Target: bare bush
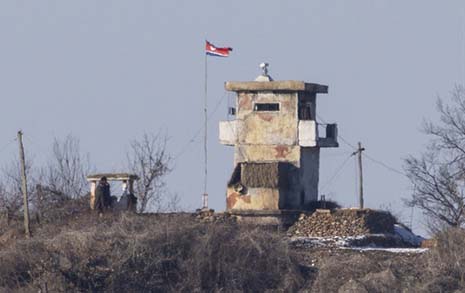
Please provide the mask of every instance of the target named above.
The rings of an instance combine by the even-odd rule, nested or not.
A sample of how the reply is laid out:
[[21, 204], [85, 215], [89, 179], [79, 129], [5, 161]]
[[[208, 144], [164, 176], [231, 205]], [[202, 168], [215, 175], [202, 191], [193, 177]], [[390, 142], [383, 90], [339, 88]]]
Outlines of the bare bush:
[[51, 159], [49, 164], [43, 175], [47, 186], [47, 190], [52, 191], [56, 194], [60, 194], [67, 197], [76, 198], [86, 193], [88, 186], [86, 178], [91, 169], [90, 164], [89, 155], [81, 152], [79, 139], [71, 135], [68, 135], [62, 140], [55, 138], [52, 149], [53, 150]]
[[0, 185], [0, 215], [4, 220], [6, 225], [9, 225], [13, 217], [17, 215], [21, 208], [23, 203], [22, 202], [22, 198], [13, 194], [6, 190], [5, 186], [4, 185]]
[[[11, 219], [19, 217], [23, 207], [22, 184], [21, 177], [20, 164], [18, 159], [12, 159], [8, 164], [3, 167], [1, 175], [2, 175], [2, 182], [0, 182], [0, 212], [4, 213], [8, 223]], [[28, 178], [28, 193], [33, 194], [35, 189], [34, 185], [35, 179], [32, 159], [28, 159], [26, 162], [26, 174]], [[33, 202], [35, 198], [30, 197], [28, 202]]]
[[429, 252], [427, 260], [426, 273], [424, 277], [425, 283], [420, 288], [425, 292], [453, 292], [465, 290], [465, 268], [463, 265], [465, 262], [465, 230], [458, 228], [450, 228], [445, 231], [438, 234], [437, 236], [437, 246]]
[[151, 211], [161, 211], [163, 204], [162, 192], [165, 185], [165, 176], [171, 171], [170, 166], [171, 158], [167, 150], [167, 137], [160, 134], [144, 134], [141, 139], [132, 141], [130, 145], [131, 148], [127, 155], [129, 170], [139, 176], [139, 180], [135, 182], [135, 192], [138, 199], [139, 212], [145, 212], [149, 207]]

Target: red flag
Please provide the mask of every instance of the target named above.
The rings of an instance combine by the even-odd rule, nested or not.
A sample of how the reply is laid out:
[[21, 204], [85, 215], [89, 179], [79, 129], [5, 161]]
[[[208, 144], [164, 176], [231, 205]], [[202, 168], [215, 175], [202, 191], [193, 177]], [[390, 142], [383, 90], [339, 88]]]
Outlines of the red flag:
[[207, 56], [208, 55], [222, 57], [228, 57], [230, 52], [230, 51], [234, 50], [232, 48], [228, 47], [217, 47], [210, 43], [211, 42], [206, 41], [206, 48], [205, 48]]

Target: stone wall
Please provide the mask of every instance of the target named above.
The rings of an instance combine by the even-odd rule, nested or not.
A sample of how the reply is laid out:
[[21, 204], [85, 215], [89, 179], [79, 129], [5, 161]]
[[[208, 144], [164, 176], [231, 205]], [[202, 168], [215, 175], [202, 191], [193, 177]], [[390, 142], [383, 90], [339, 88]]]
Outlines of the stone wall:
[[394, 233], [394, 226], [396, 219], [388, 212], [369, 209], [337, 209], [333, 211], [327, 210], [318, 210], [314, 213], [302, 214], [293, 226], [288, 230], [290, 236], [303, 237], [318, 237], [341, 236], [355, 236], [371, 234], [390, 233]]

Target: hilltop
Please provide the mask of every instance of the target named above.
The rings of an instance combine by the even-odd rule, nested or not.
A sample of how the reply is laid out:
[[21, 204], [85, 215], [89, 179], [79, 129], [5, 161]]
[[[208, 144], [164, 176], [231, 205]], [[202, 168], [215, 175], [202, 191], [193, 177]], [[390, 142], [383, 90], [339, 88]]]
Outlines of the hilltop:
[[417, 292], [451, 291], [465, 288], [461, 278], [465, 271], [460, 264], [465, 257], [465, 250], [462, 245], [465, 235], [462, 230], [454, 230], [438, 238], [438, 246], [427, 251], [411, 250], [381, 250], [328, 247], [324, 246], [312, 247], [297, 245], [291, 241], [285, 230], [279, 228], [239, 224], [224, 216], [220, 220], [205, 222], [194, 214], [183, 213], [171, 214], [156, 214], [108, 213], [101, 217], [76, 204], [73, 209], [68, 209], [67, 216], [34, 224], [33, 237], [29, 239], [23, 238], [19, 222], [1, 226], [0, 249], [0, 291], [11, 292], [129, 291], [135, 292], [198, 291], [256, 291], [275, 290], [321, 292]]

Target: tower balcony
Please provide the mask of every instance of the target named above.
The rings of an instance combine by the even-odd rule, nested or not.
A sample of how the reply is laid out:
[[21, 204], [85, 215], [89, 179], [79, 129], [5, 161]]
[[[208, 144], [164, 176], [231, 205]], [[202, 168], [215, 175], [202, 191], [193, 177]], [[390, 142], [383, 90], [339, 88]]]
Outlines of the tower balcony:
[[[298, 125], [298, 145], [302, 147], [338, 147], [337, 136], [337, 124], [319, 124], [313, 120], [299, 120]], [[243, 122], [239, 120], [230, 120], [228, 121], [220, 121], [219, 126], [219, 139], [221, 144], [232, 146], [238, 144], [238, 139], [239, 135], [243, 129], [242, 124]], [[326, 133], [326, 137], [319, 137], [320, 129]]]
[[[299, 145], [303, 147], [338, 147], [337, 136], [337, 124], [331, 124], [319, 125], [316, 121], [312, 120], [299, 120], [298, 131]], [[326, 137], [319, 137], [319, 128], [324, 127], [326, 133]]]
[[228, 121], [220, 121], [219, 126], [219, 139], [221, 144], [226, 145], [234, 146], [237, 142], [238, 141], [239, 121], [237, 120], [230, 120]]

